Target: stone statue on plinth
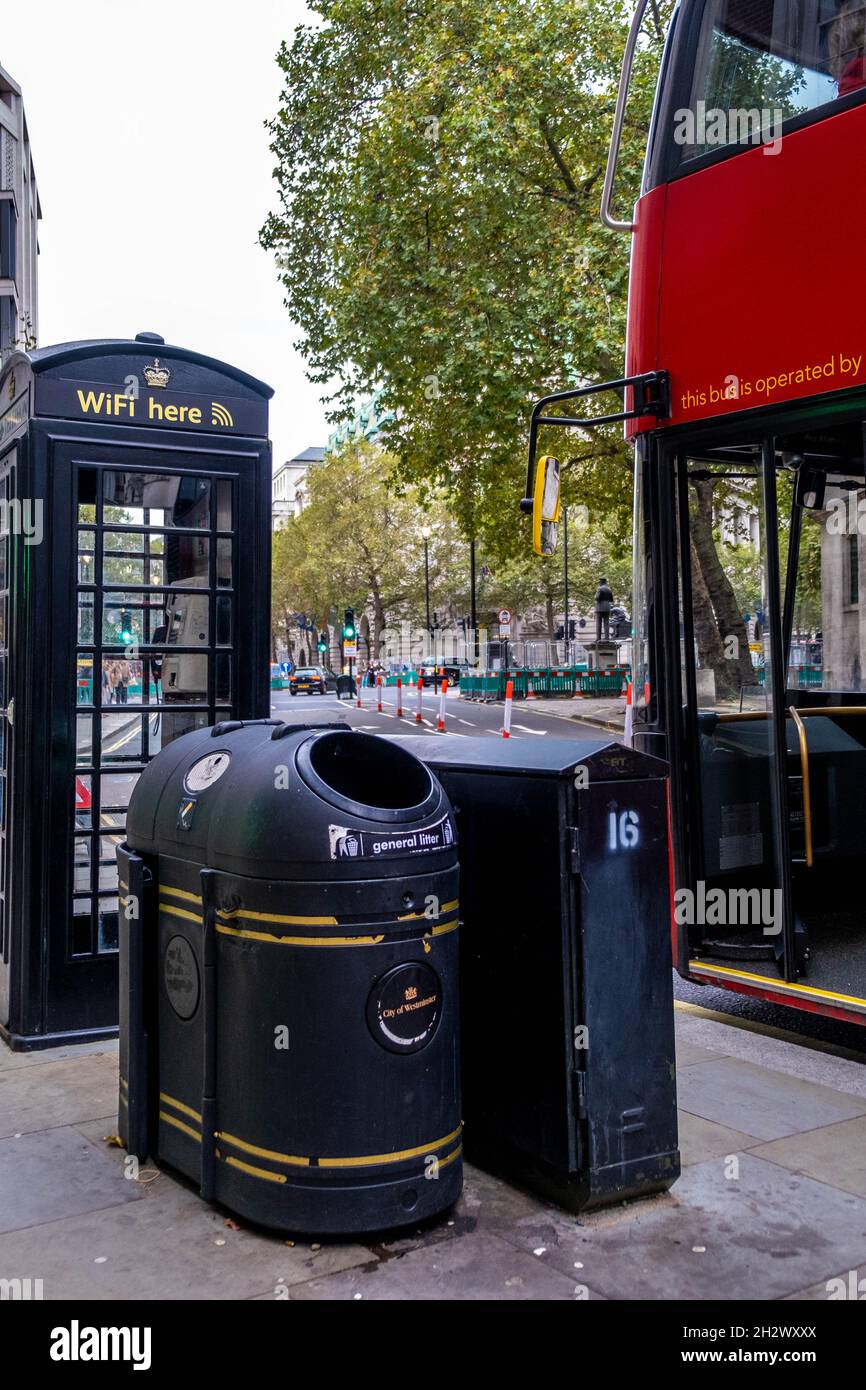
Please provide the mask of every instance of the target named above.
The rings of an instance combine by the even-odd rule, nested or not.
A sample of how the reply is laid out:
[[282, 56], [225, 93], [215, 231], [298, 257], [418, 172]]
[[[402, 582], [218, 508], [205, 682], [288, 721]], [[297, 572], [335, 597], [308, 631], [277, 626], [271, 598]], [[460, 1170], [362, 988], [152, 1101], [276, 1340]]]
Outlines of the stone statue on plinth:
[[610, 616], [613, 603], [613, 593], [607, 582], [606, 578], [601, 578], [595, 597], [596, 629], [596, 643], [600, 643], [603, 635], [604, 641], [610, 641]]

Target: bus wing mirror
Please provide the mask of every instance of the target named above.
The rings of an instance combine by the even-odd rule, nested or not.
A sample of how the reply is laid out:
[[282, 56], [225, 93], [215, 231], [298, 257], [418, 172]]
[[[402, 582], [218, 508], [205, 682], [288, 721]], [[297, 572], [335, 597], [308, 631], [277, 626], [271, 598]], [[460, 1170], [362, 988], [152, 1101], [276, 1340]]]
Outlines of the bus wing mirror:
[[550, 455], [539, 458], [536, 466], [532, 504], [532, 531], [534, 552], [541, 556], [553, 554], [556, 549], [560, 516], [560, 464], [558, 459]]
[[802, 465], [798, 471], [795, 490], [795, 503], [806, 510], [824, 510], [827, 476], [825, 470], [812, 468]]

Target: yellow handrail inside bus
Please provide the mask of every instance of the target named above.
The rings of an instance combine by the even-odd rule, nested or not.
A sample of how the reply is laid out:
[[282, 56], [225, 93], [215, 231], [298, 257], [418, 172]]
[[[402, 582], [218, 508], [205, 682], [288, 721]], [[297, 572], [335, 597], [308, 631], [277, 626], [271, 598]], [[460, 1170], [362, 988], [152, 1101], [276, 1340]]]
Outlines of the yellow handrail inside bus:
[[[821, 716], [866, 715], [866, 706], [829, 706], [798, 709], [790, 705], [786, 711], [792, 718], [798, 734], [803, 790], [804, 829], [805, 839], [805, 862], [807, 867], [812, 867], [814, 861], [812, 827], [809, 762], [808, 744], [805, 726], [803, 722], [804, 717]], [[719, 714], [719, 722], [753, 721], [770, 718], [770, 711], [745, 711]]]
[[813, 854], [809, 762], [808, 745], [805, 725], [797, 709], [789, 706], [789, 711], [797, 729], [800, 751], [803, 803], [805, 846], [805, 861], [807, 867], [813, 867]]

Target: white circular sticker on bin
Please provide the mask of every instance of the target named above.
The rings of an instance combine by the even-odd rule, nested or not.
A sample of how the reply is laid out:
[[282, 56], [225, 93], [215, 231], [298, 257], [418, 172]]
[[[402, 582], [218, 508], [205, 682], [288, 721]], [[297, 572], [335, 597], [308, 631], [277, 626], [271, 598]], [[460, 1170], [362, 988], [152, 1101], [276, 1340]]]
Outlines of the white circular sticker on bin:
[[231, 753], [224, 751], [218, 751], [199, 759], [188, 770], [184, 778], [184, 789], [190, 793], [199, 793], [211, 787], [227, 770], [231, 760]]

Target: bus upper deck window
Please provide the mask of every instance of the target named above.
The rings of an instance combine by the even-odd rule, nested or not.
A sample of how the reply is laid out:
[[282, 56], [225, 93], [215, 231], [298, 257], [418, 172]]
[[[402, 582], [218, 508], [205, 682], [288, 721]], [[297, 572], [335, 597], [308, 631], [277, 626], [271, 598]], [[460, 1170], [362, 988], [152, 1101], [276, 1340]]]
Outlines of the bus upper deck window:
[[689, 109], [674, 112], [674, 141], [680, 148], [681, 163], [704, 155], [720, 147], [767, 144], [780, 140], [783, 121], [809, 113], [866, 86], [866, 0], [767, 0], [708, 0], [694, 57], [694, 72]]

